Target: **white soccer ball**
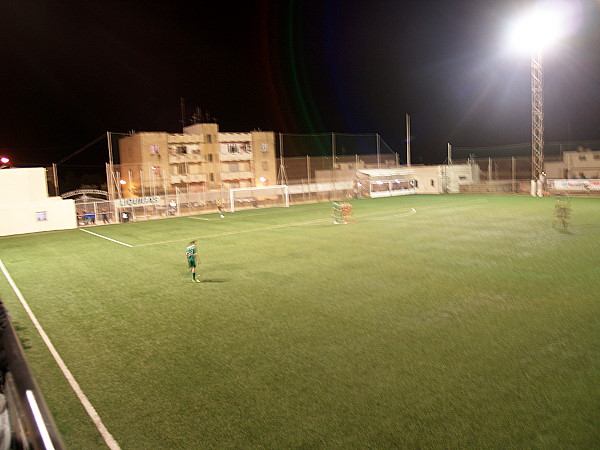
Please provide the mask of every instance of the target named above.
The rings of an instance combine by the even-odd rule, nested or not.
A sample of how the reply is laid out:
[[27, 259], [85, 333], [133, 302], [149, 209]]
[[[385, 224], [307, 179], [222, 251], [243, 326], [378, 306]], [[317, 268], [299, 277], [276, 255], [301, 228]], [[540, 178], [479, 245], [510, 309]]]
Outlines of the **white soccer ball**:
[[220, 215], [221, 218], [224, 218], [224, 215]]

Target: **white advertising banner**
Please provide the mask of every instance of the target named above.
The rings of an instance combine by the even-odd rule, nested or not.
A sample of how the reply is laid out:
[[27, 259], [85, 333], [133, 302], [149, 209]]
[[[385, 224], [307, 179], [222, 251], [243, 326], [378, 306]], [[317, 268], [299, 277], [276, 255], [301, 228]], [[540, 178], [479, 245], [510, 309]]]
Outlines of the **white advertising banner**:
[[586, 191], [600, 191], [600, 179], [556, 179], [554, 180], [548, 180], [549, 187], [557, 190]]

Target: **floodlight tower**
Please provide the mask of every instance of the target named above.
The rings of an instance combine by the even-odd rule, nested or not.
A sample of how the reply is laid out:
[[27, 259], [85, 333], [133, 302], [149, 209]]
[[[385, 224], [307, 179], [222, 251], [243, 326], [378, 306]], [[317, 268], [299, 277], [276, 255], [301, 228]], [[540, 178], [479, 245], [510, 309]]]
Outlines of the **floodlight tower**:
[[544, 125], [543, 121], [544, 117], [543, 112], [543, 75], [542, 54], [539, 49], [532, 54], [531, 63], [531, 83], [532, 97], [531, 101], [532, 109], [531, 116], [532, 127], [531, 131], [532, 147], [532, 180], [537, 182], [542, 181], [543, 166], [544, 160]]
[[532, 152], [532, 195], [542, 195], [544, 152], [544, 123], [543, 100], [543, 66], [542, 57], [543, 51], [564, 35], [567, 29], [567, 24], [564, 19], [567, 13], [565, 1], [554, 0], [537, 3], [517, 20], [513, 23], [510, 38], [514, 47], [529, 50], [531, 55], [531, 130]]

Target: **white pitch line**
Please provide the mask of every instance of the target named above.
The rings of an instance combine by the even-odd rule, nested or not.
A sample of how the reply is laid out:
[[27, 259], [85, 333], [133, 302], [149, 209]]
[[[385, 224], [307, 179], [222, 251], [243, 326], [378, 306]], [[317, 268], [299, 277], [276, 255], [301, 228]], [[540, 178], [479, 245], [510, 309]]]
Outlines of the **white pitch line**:
[[[202, 239], [219, 237], [233, 235], [255, 232], [266, 231], [274, 229], [286, 228], [288, 227], [304, 225], [314, 224], [322, 222], [329, 222], [329, 219], [318, 219], [318, 220], [290, 223], [292, 224], [283, 224], [266, 227], [235, 231], [218, 233], [210, 235], [204, 235], [195, 239]], [[136, 247], [141, 247], [173, 243], [182, 241], [185, 239], [174, 239], [176, 240], [162, 241], [136, 245]]]
[[[166, 241], [162, 241], [136, 245], [135, 248], [140, 247], [169, 244], [186, 240], [197, 239], [215, 238], [232, 235], [272, 230], [276, 229], [306, 225], [310, 225], [319, 223], [330, 222], [330, 218], [325, 219], [320, 219], [302, 222], [296, 222], [252, 229], [218, 233], [193, 238], [183, 239], [175, 239]], [[416, 209], [411, 207], [411, 211], [406, 211], [407, 208], [403, 208], [394, 210], [385, 210], [362, 214], [357, 214], [356, 217], [361, 219], [365, 218], [365, 221], [380, 220], [385, 220], [391, 217], [400, 217], [412, 215], [416, 213]], [[434, 209], [447, 206], [456, 206], [469, 205], [486, 202], [486, 200], [475, 200], [473, 201], [465, 201], [427, 205], [422, 206], [418, 209]], [[370, 216], [382, 216], [386, 216], [382, 218], [374, 218]]]
[[405, 213], [390, 215], [385, 217], [369, 218], [363, 219], [366, 221], [375, 221], [388, 220], [392, 218], [403, 217], [405, 217], [413, 215], [417, 212], [415, 208], [412, 208], [411, 211], [405, 212]]
[[97, 412], [87, 397], [84, 393], [45, 332], [7, 270], [0, 258], [0, 268], [26, 311], [35, 327], [45, 343], [60, 369], [74, 391], [106, 443], [111, 450], [119, 450], [120, 446], [106, 428]]
[[80, 228], [81, 231], [85, 232], [104, 239], [129, 247], [134, 247], [131, 245], [114, 239], [86, 230], [87, 229], [82, 229]]
[[190, 219], [199, 220], [203, 220], [208, 221], [211, 219], [196, 217], [187, 217]]

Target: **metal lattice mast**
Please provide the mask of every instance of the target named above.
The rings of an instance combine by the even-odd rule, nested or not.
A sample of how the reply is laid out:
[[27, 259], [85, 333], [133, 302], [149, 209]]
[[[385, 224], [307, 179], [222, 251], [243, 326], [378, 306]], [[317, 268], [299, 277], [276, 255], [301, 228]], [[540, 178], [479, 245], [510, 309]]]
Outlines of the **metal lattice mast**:
[[543, 163], [544, 157], [543, 153], [544, 145], [543, 105], [543, 72], [541, 51], [538, 51], [532, 55], [531, 66], [532, 106], [532, 180], [540, 180], [540, 175], [543, 171]]
[[279, 132], [280, 152], [280, 163], [278, 176], [277, 183], [280, 185], [289, 185], [285, 166], [284, 154], [283, 139], [283, 135]]

